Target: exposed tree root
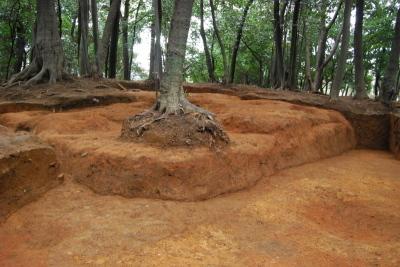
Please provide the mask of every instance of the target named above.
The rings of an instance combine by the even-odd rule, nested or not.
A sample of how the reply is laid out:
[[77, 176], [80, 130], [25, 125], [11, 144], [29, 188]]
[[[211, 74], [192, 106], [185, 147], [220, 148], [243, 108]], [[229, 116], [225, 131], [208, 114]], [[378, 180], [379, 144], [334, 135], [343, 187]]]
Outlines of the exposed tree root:
[[121, 137], [126, 140], [131, 140], [165, 146], [206, 146], [212, 148], [217, 148], [225, 146], [229, 143], [229, 138], [220, 125], [214, 118], [213, 114], [203, 109], [192, 104], [186, 100], [183, 105], [180, 105], [180, 109], [173, 112], [160, 112], [160, 107], [157, 103], [149, 110], [143, 113], [130, 117], [124, 121], [121, 133]]

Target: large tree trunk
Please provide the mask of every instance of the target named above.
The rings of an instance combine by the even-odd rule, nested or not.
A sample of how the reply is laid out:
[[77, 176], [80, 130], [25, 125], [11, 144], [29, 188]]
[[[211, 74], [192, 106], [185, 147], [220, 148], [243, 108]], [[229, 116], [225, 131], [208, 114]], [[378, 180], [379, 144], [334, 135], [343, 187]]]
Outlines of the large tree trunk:
[[224, 71], [223, 82], [224, 84], [228, 83], [229, 79], [229, 69], [227, 61], [227, 57], [225, 49], [219, 29], [217, 23], [216, 16], [215, 11], [216, 13], [214, 2], [215, 1], [211, 0], [209, 2], [210, 4], [212, 19], [213, 26], [215, 35], [217, 39], [218, 44], [220, 48], [221, 53], [223, 62], [223, 67]]
[[88, 33], [89, 29], [88, 25], [89, 19], [89, 4], [88, 0], [79, 0], [79, 6], [80, 14], [79, 18], [80, 30], [80, 55], [79, 59], [80, 63], [80, 72], [81, 76], [87, 75], [91, 72], [90, 68], [88, 50]]
[[204, 0], [200, 0], [200, 34], [202, 39], [204, 50], [206, 60], [206, 64], [208, 72], [209, 80], [211, 82], [215, 82], [216, 78], [215, 80], [214, 70], [210, 54], [209, 48], [207, 42], [206, 33], [204, 27]]
[[231, 59], [230, 70], [229, 83], [233, 83], [234, 82], [234, 78], [236, 66], [237, 57], [243, 32], [243, 30], [247, 16], [250, 7], [254, 0], [248, 0], [248, 1], [244, 9], [242, 17], [239, 25], [238, 28], [234, 45]]
[[115, 20], [113, 24], [113, 30], [111, 36], [110, 44], [109, 49], [109, 78], [116, 78], [117, 60], [118, 51], [119, 31], [120, 11], [120, 6], [121, 0], [112, 0], [113, 2], [115, 1], [119, 1], [119, 4], [117, 8], [118, 10]]
[[393, 35], [391, 50], [388, 63], [386, 69], [382, 83], [382, 94], [381, 99], [387, 104], [395, 99], [396, 91], [397, 91], [396, 84], [396, 76], [399, 70], [400, 43], [400, 8], [399, 8], [396, 19], [395, 30], [394, 37]]
[[128, 31], [129, 14], [130, 4], [130, 0], [125, 0], [124, 11], [123, 21], [122, 30], [123, 53], [123, 62], [124, 80], [130, 80], [130, 71], [129, 62], [130, 64], [129, 56], [129, 52]]
[[330, 98], [334, 100], [338, 100], [340, 89], [342, 85], [344, 76], [345, 75], [347, 55], [348, 53], [350, 34], [350, 21], [352, 6], [352, 0], [345, 0], [344, 17], [343, 25], [342, 30], [342, 40], [340, 52], [338, 58], [337, 67], [335, 76], [331, 90], [330, 94]]
[[355, 99], [364, 99], [368, 98], [365, 88], [364, 73], [365, 72], [363, 58], [364, 60], [363, 49], [363, 30], [364, 8], [364, 0], [356, 0], [356, 19], [354, 35], [354, 54], [355, 76], [355, 88], [356, 90]]
[[100, 43], [98, 49], [96, 56], [97, 57], [98, 67], [96, 71], [98, 76], [102, 76], [103, 72], [103, 66], [105, 66], [106, 60], [106, 56], [108, 52], [110, 41], [111, 34], [113, 30], [117, 15], [119, 15], [120, 11], [119, 7], [120, 7], [121, 0], [113, 0], [111, 4], [110, 9], [108, 14], [103, 32], [102, 38]]
[[289, 66], [289, 77], [288, 81], [289, 81], [288, 87], [292, 90], [296, 89], [297, 85], [296, 78], [296, 68], [297, 56], [298, 34], [298, 24], [300, 9], [301, 0], [295, 0], [295, 4], [293, 13], [292, 26], [292, 32], [290, 53]]
[[153, 20], [150, 27], [151, 32], [151, 36], [150, 53], [150, 62], [148, 78], [150, 80], [154, 80], [154, 71], [155, 53], [155, 23], [154, 18]]
[[[161, 0], [153, 0], [154, 18], [154, 31], [155, 35], [154, 50], [154, 64], [153, 68], [154, 72], [153, 77], [155, 81], [155, 88], [157, 92], [160, 90], [160, 81], [162, 77], [162, 62], [161, 39], [161, 34], [162, 12], [162, 4]], [[190, 24], [190, 19], [189, 21], [189, 26]], [[171, 27], [172, 29], [172, 24]]]
[[[175, 0], [174, 9], [170, 27], [165, 65], [165, 72], [162, 77], [161, 82], [161, 87], [156, 102], [151, 111], [131, 117], [124, 121], [122, 129], [122, 137], [127, 138], [137, 138], [142, 136], [147, 131], [151, 130], [151, 127], [158, 128], [160, 124], [165, 126], [156, 133], [159, 139], [163, 139], [169, 143], [172, 137], [178, 145], [188, 145], [191, 141], [193, 136], [203, 135], [208, 144], [212, 140], [218, 140], [228, 142], [228, 138], [213, 118], [213, 114], [190, 103], [186, 98], [182, 87], [183, 81], [183, 73], [187, 39], [189, 30], [193, 4], [193, 0]], [[184, 134], [189, 130], [190, 134]], [[169, 135], [170, 130], [173, 134]]]
[[282, 29], [280, 13], [280, 1], [278, 0], [274, 0], [274, 32], [275, 48], [276, 52], [275, 61], [276, 74], [274, 87], [276, 88], [280, 88], [284, 86], [284, 72], [283, 57], [282, 36]]
[[15, 75], [9, 80], [8, 85], [10, 86], [19, 81], [27, 81], [26, 85], [37, 83], [46, 79], [52, 84], [62, 79], [64, 72], [63, 66], [64, 60], [64, 56], [58, 26], [58, 20], [57, 18], [55, 0], [37, 0], [36, 9], [37, 7], [37, 17], [36, 28], [34, 32], [33, 48], [33, 57], [30, 65], [21, 72]]

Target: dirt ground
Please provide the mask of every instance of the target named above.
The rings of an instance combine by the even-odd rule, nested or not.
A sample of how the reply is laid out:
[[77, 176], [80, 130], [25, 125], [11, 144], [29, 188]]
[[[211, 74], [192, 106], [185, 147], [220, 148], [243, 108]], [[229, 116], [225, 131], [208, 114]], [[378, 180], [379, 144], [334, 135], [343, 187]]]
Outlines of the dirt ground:
[[262, 100], [242, 101], [238, 97], [219, 94], [191, 94], [190, 100], [215, 113], [226, 131], [232, 143], [230, 147], [217, 151], [211, 151], [207, 148], [192, 146], [185, 148], [152, 145], [125, 141], [119, 138], [123, 120], [129, 116], [142, 112], [153, 104], [155, 94], [148, 92], [138, 92], [134, 94], [137, 101], [127, 104], [116, 104], [100, 107], [73, 110], [60, 113], [45, 111], [32, 111], [4, 114], [0, 116], [0, 123], [14, 129], [31, 131], [56, 148], [58, 158], [64, 172], [71, 174], [79, 181], [100, 194], [116, 194], [128, 197], [147, 197], [178, 200], [204, 200], [224, 193], [237, 191], [251, 186], [261, 178], [270, 175], [278, 170], [337, 155], [355, 147], [356, 141], [352, 127], [339, 112], [297, 105], [279, 101]]
[[[35, 201], [14, 212], [6, 221], [0, 224], [0, 266], [251, 266], [400, 266], [400, 164], [392, 153], [381, 151], [355, 149], [361, 138], [367, 144], [374, 140], [384, 147], [389, 145], [390, 121], [386, 110], [377, 104], [370, 110], [365, 110], [365, 102], [348, 107], [345, 100], [339, 105], [347, 110], [338, 112], [319, 105], [324, 101], [322, 96], [307, 96], [283, 92], [257, 92], [258, 88], [210, 88], [225, 91], [217, 94], [205, 85], [188, 89], [190, 101], [215, 113], [233, 142], [227, 149], [216, 151], [198, 147], [171, 148], [127, 142], [119, 138], [123, 119], [150, 107], [154, 99], [154, 93], [125, 90], [132, 84], [117, 84], [113, 81], [82, 81], [72, 84], [59, 84], [56, 88], [36, 87], [20, 92], [0, 92], [0, 124], [17, 131], [27, 131], [54, 147], [64, 182]], [[391, 146], [397, 148], [397, 127], [391, 134]], [[370, 128], [376, 128], [372, 135], [365, 134]], [[345, 112], [349, 112], [354, 121], [350, 120]], [[289, 101], [278, 101], [287, 96]]]
[[115, 196], [100, 196], [67, 178], [64, 184], [52, 190], [39, 200], [26, 206], [12, 215], [0, 228], [0, 266], [209, 266], [400, 266], [400, 182], [399, 178], [400, 164], [389, 153], [364, 150], [354, 150], [343, 155], [282, 171], [275, 175], [262, 180], [250, 189], [200, 202], [180, 202], [144, 199], [127, 199]]

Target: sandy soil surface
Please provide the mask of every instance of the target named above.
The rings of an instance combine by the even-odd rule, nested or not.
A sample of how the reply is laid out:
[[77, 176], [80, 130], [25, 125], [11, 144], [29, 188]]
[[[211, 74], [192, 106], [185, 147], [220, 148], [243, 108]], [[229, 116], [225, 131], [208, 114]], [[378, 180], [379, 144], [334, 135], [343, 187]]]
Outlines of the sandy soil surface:
[[99, 196], [67, 177], [64, 184], [50, 191], [41, 199], [24, 207], [12, 215], [0, 228], [0, 266], [209, 266], [400, 266], [400, 165], [389, 153], [364, 150], [355, 150], [340, 156], [286, 170], [261, 181], [251, 189], [201, 202], [179, 202], [144, 199], [127, 199], [115, 196]]

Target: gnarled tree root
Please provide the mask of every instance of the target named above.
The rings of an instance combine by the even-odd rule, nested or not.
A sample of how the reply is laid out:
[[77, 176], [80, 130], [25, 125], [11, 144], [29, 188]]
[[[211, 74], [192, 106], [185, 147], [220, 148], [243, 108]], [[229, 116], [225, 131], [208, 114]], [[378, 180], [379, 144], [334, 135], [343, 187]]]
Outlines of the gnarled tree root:
[[123, 123], [121, 134], [121, 139], [133, 141], [149, 143], [162, 146], [171, 146], [175, 147], [180, 146], [206, 146], [210, 148], [220, 148], [225, 146], [230, 142], [229, 138], [220, 125], [214, 118], [211, 113], [191, 104], [184, 108], [176, 112], [170, 113], [164, 113], [157, 111], [155, 107], [143, 113], [127, 118]]

